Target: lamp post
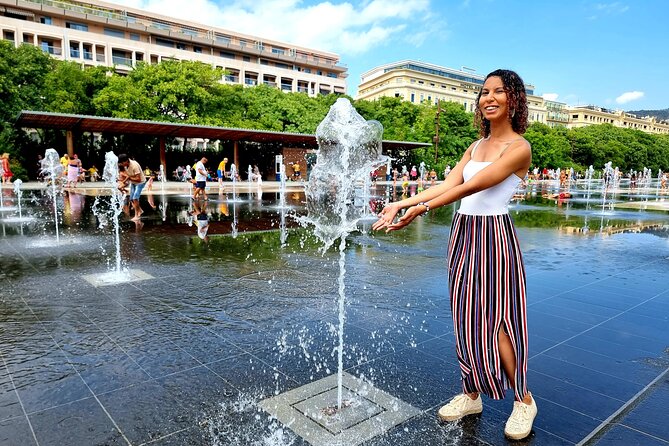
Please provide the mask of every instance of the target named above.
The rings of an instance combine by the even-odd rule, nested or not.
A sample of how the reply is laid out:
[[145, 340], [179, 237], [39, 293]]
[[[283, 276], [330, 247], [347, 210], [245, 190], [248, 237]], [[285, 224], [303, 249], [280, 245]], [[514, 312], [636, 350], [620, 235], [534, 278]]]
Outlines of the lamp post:
[[438, 157], [438, 147], [440, 139], [439, 140], [440, 112], [440, 100], [437, 100], [437, 109], [435, 119], [435, 135], [433, 139], [435, 146], [435, 165], [436, 165]]

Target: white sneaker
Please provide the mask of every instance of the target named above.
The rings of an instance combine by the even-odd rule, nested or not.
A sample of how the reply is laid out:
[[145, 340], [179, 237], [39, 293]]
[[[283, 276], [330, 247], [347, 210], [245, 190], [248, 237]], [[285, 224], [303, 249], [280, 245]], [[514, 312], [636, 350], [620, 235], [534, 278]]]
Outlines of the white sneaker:
[[471, 414], [477, 414], [482, 412], [482, 401], [480, 393], [475, 400], [474, 400], [465, 394], [459, 394], [453, 398], [450, 402], [439, 409], [438, 414], [439, 418], [444, 421], [454, 421]]
[[522, 439], [528, 436], [532, 429], [533, 421], [537, 413], [537, 406], [533, 397], [531, 404], [526, 404], [515, 400], [513, 410], [509, 418], [506, 423], [504, 432], [507, 437], [511, 439], [518, 440]]

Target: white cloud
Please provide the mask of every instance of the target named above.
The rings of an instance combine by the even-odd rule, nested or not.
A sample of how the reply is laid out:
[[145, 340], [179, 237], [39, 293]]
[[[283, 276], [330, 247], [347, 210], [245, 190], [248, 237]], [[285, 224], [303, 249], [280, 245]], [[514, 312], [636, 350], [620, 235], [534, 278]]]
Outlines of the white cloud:
[[632, 91], [630, 92], [626, 92], [622, 94], [615, 99], [616, 103], [620, 104], [624, 104], [641, 98], [644, 96], [644, 92], [638, 91]]
[[599, 3], [595, 5], [595, 9], [603, 12], [607, 14], [615, 14], [624, 13], [629, 10], [629, 6], [628, 6], [621, 2], [618, 1], [610, 3]]
[[[433, 18], [430, 9], [430, 0], [397, 0], [345, 1], [336, 4], [326, 0], [310, 5], [304, 5], [301, 0], [256, 0], [252, 2], [241, 0], [218, 2], [211, 0], [189, 0], [185, 9], [183, 0], [113, 0], [119, 4], [221, 28], [246, 34], [289, 43], [299, 46], [330, 51], [345, 55], [360, 54], [395, 40], [405, 39], [406, 29], [420, 29], [428, 17]], [[422, 36], [415, 36], [412, 43], [420, 45], [423, 40]]]
[[556, 93], [545, 93], [542, 95], [543, 99], [545, 99], [551, 101], [555, 101], [557, 100], [559, 95]]

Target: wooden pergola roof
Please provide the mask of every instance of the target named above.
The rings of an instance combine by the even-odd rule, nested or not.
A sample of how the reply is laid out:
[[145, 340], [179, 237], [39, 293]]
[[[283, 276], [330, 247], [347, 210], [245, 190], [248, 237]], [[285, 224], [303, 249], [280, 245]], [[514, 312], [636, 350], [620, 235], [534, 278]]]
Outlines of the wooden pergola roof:
[[[127, 119], [35, 111], [22, 111], [16, 121], [16, 125], [23, 128], [42, 128], [66, 130], [81, 132], [88, 132], [122, 134], [141, 134], [162, 137], [200, 138], [212, 140], [257, 142], [262, 143], [281, 143], [288, 146], [293, 146], [317, 148], [316, 135], [248, 129], [231, 128], [201, 125]], [[429, 143], [394, 141], [382, 141], [383, 148], [388, 151], [401, 150], [408, 150], [430, 146]]]

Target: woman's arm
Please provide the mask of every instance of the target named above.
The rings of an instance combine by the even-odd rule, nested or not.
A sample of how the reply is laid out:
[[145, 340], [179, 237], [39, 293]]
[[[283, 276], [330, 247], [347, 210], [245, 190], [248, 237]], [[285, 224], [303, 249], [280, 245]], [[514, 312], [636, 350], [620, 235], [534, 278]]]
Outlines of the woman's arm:
[[[431, 210], [454, 202], [464, 197], [497, 185], [513, 174], [521, 170], [527, 169], [531, 161], [531, 150], [529, 144], [524, 140], [513, 144], [506, 150], [504, 155], [472, 177], [469, 181], [458, 184], [425, 203]], [[426, 211], [421, 205], [410, 209], [395, 223], [384, 225], [387, 231], [397, 230], [407, 225], [416, 217]]]
[[458, 185], [463, 183], [463, 173], [464, 167], [471, 157], [471, 150], [475, 143], [472, 143], [463, 155], [461, 159], [442, 183], [432, 187], [411, 197], [405, 199], [385, 206], [378, 216], [381, 218], [371, 226], [373, 230], [381, 229], [392, 224], [398, 212], [402, 209], [414, 206], [421, 202], [425, 202], [432, 200]]

